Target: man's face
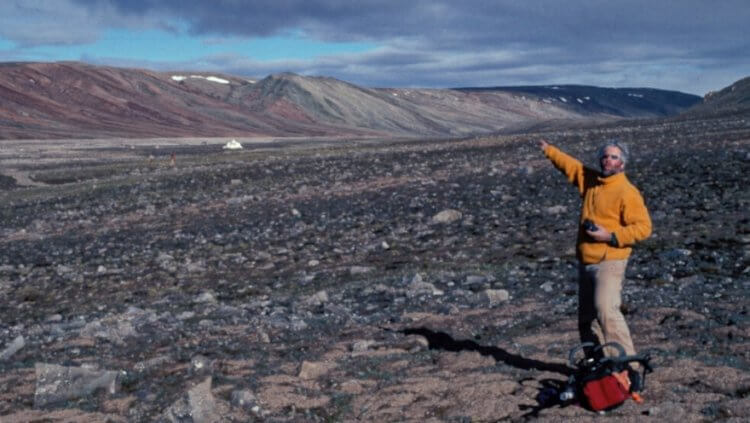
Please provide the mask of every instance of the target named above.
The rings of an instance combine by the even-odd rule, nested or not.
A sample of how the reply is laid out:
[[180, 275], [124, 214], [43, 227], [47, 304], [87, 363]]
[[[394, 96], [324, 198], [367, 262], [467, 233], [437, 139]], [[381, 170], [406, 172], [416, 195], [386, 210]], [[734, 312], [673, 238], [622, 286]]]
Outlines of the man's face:
[[622, 160], [622, 151], [617, 147], [613, 146], [609, 146], [605, 148], [604, 152], [600, 158], [601, 173], [605, 176], [609, 176], [624, 171], [624, 164]]

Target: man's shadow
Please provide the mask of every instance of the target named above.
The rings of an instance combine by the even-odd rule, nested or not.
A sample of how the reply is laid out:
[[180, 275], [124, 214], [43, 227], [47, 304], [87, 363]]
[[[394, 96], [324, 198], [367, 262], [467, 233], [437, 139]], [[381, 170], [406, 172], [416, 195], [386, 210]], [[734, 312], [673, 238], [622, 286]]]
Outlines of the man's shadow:
[[[514, 367], [526, 370], [534, 369], [559, 373], [565, 376], [571, 376], [575, 371], [565, 364], [549, 363], [523, 357], [519, 355], [510, 353], [498, 347], [481, 345], [472, 340], [457, 340], [447, 333], [436, 331], [423, 327], [407, 328], [398, 331], [406, 335], [416, 334], [426, 338], [430, 349], [456, 352], [465, 351], [474, 351], [486, 356], [491, 356], [498, 362], [502, 362]], [[540, 411], [557, 405], [566, 406], [559, 399], [558, 394], [566, 382], [552, 379], [545, 379], [540, 381], [542, 386], [536, 396], [537, 405], [520, 405], [521, 410], [529, 410], [523, 417], [536, 417]]]

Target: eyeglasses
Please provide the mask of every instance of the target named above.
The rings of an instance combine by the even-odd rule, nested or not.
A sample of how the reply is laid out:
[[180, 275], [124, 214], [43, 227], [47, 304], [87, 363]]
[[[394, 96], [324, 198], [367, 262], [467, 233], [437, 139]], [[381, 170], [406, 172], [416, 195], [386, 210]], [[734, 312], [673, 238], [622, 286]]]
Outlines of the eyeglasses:
[[603, 159], [609, 158], [616, 161], [620, 159], [620, 157], [619, 155], [609, 154], [603, 154], [600, 158], [600, 160], [605, 160]]

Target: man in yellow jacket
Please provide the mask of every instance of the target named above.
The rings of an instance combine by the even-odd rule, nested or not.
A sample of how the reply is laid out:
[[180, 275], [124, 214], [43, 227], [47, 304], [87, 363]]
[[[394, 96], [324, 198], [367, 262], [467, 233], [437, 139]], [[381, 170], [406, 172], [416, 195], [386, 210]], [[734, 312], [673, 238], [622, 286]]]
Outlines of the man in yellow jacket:
[[[578, 324], [582, 342], [593, 342], [597, 344], [616, 342], [623, 346], [628, 355], [636, 354], [628, 326], [620, 310], [622, 285], [628, 259], [634, 244], [649, 237], [652, 229], [651, 221], [640, 192], [627, 178], [624, 171], [628, 159], [629, 151], [625, 145], [616, 141], [607, 142], [598, 151], [599, 170], [587, 168], [579, 161], [541, 139], [540, 145], [546, 157], [567, 177], [568, 181], [578, 188], [583, 200], [577, 242], [577, 257], [579, 261], [579, 301]], [[605, 355], [611, 351], [604, 351]]]

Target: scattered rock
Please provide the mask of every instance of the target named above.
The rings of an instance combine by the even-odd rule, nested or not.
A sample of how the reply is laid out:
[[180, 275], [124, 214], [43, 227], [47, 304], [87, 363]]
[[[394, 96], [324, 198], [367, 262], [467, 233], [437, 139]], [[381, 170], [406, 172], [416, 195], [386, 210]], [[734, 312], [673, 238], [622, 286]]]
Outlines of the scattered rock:
[[305, 303], [312, 306], [319, 306], [324, 304], [328, 302], [329, 298], [327, 292], [324, 290], [317, 292], [305, 300]]
[[374, 269], [372, 267], [364, 266], [351, 266], [349, 270], [350, 275], [356, 275], [365, 274], [370, 272]]
[[253, 409], [257, 407], [257, 399], [255, 395], [250, 391], [246, 390], [236, 390], [231, 392], [231, 403], [233, 406], [242, 408], [253, 411]]
[[138, 336], [136, 330], [131, 321], [120, 318], [120, 315], [107, 318], [91, 322], [85, 325], [80, 331], [80, 336], [85, 336], [105, 339], [117, 345], [125, 345], [126, 338]]
[[481, 275], [468, 275], [465, 280], [465, 284], [468, 285], [481, 285], [486, 283], [490, 280], [485, 276]]
[[552, 215], [555, 215], [567, 213], [567, 207], [563, 205], [555, 205], [557, 206], [552, 206], [545, 209], [545, 213]]
[[34, 406], [38, 408], [68, 400], [80, 398], [90, 395], [97, 390], [102, 389], [112, 395], [118, 392], [118, 372], [100, 370], [82, 367], [67, 367], [53, 364], [37, 363], [35, 367], [36, 379], [36, 388], [34, 396]]
[[491, 307], [507, 301], [510, 299], [510, 294], [507, 290], [503, 289], [489, 289], [482, 291], [480, 295], [479, 294], [480, 301], [489, 303]]
[[328, 362], [317, 362], [303, 361], [301, 365], [298, 377], [301, 379], [316, 379], [327, 374], [332, 370], [338, 366], [334, 363]]
[[143, 361], [137, 363], [133, 366], [133, 370], [137, 372], [147, 372], [152, 370], [157, 369], [165, 365], [173, 363], [174, 361], [170, 356], [162, 355]]
[[440, 224], [445, 224], [452, 223], [458, 220], [462, 219], [463, 215], [460, 211], [452, 209], [447, 209], [438, 213], [432, 217], [432, 222]]
[[194, 374], [206, 375], [210, 375], [212, 371], [212, 367], [210, 359], [202, 355], [197, 355], [191, 359], [190, 366], [191, 372]]
[[11, 357], [25, 346], [25, 340], [23, 336], [20, 335], [13, 339], [13, 340], [0, 354], [0, 361], [4, 361], [10, 359]]
[[207, 291], [200, 294], [200, 295], [195, 298], [194, 302], [198, 304], [213, 303], [217, 303], [217, 300], [215, 296], [212, 292]]
[[360, 340], [352, 343], [351, 351], [355, 353], [359, 353], [367, 351], [371, 349], [377, 345], [377, 342], [374, 340]]
[[[35, 173], [64, 175], [65, 186], [18, 187], [1, 192], [0, 310], [0, 409], [3, 421], [43, 421], [63, 418], [73, 421], [514, 421], [588, 421], [597, 416], [578, 406], [540, 408], [539, 395], [567, 378], [564, 356], [576, 342], [576, 240], [579, 197], [533, 147], [536, 135], [516, 135], [449, 141], [368, 142], [364, 150], [338, 140], [335, 148], [298, 147], [272, 142], [246, 159], [217, 152], [216, 146], [178, 147], [179, 168], [166, 169], [164, 153], [140, 146], [126, 154], [139, 154], [136, 165], [106, 155], [122, 153], [114, 147], [97, 153], [102, 163], [34, 166]], [[658, 357], [656, 371], [648, 377], [646, 406], [629, 403], [609, 415], [632, 422], [645, 415], [687, 421], [733, 419], [746, 415], [748, 305], [750, 258], [746, 179], [748, 164], [735, 151], [750, 139], [750, 127], [733, 116], [705, 120], [627, 121], [593, 129], [544, 130], [564, 150], [584, 157], [589, 141], [619, 133], [639, 151], [628, 175], [642, 191], [654, 219], [655, 236], [634, 248], [623, 289], [623, 307], [639, 348]], [[36, 377], [30, 363], [69, 364], [81, 376]], [[118, 377], [96, 368], [123, 368]]]
[[214, 397], [211, 391], [212, 378], [208, 377], [202, 382], [192, 388], [164, 412], [163, 417], [166, 420], [173, 423], [215, 423], [222, 422], [228, 411], [225, 406], [221, 406]]

